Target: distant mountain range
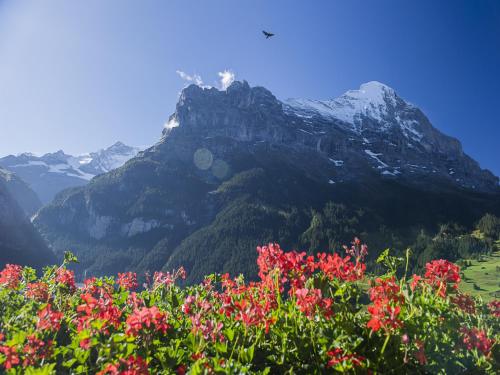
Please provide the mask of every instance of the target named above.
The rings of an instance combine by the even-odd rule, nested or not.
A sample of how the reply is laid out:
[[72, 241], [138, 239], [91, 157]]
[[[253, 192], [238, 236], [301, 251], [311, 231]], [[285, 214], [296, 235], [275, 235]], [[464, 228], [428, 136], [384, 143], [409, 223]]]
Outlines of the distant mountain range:
[[[42, 156], [36, 156], [30, 153], [24, 153], [17, 155], [10, 155], [0, 159], [0, 165], [26, 182], [37, 195], [43, 205], [50, 202], [56, 194], [67, 188], [85, 185], [95, 176], [108, 172], [123, 165], [128, 160], [138, 154], [139, 148], [128, 146], [118, 142], [105, 149], [77, 156], [68, 155], [61, 150], [54, 153], [48, 153]], [[34, 213], [31, 208], [29, 212]], [[34, 211], [41, 206], [40, 204]]]
[[451, 221], [470, 227], [485, 212], [500, 213], [500, 194], [498, 177], [483, 169], [463, 151], [459, 141], [440, 132], [417, 107], [405, 101], [392, 88], [377, 82], [370, 82], [335, 99], [322, 101], [299, 99], [280, 101], [269, 90], [236, 81], [224, 91], [192, 85], [183, 90], [173, 115], [169, 118], [159, 142], [117, 169], [94, 178], [85, 186], [65, 191], [39, 212], [34, 222], [59, 256], [70, 247], [76, 252], [81, 262], [77, 269], [81, 274], [106, 274], [127, 270], [145, 271], [166, 270], [182, 265], [188, 270], [188, 282], [199, 281], [203, 275], [214, 271], [255, 276], [255, 246], [270, 241], [276, 241], [289, 248], [320, 250], [337, 247], [360, 234], [372, 246], [371, 257], [385, 246], [405, 247], [411, 244], [422, 230], [434, 231], [440, 224]]

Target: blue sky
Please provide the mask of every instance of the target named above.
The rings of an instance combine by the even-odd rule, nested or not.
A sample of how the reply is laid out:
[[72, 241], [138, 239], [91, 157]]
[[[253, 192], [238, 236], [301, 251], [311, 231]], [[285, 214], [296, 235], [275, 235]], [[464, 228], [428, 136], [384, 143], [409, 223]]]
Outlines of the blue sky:
[[[200, 75], [208, 85], [218, 85], [218, 72], [228, 69], [235, 73], [237, 79], [246, 79], [253, 85], [264, 85], [279, 97], [333, 98], [367, 81], [378, 80], [391, 86], [403, 97], [420, 107], [440, 130], [461, 140], [467, 153], [498, 175], [500, 171], [500, 3], [496, 0], [417, 0], [330, 0], [326, 1], [254, 0], [167, 0], [90, 0], [72, 1], [0, 0], [0, 155], [29, 151], [40, 153], [62, 149], [71, 153], [81, 153], [105, 147], [119, 140], [132, 145], [148, 145], [158, 140], [165, 121], [173, 111], [179, 92], [185, 84], [176, 71]], [[266, 41], [261, 34], [263, 28], [277, 33], [275, 38]]]

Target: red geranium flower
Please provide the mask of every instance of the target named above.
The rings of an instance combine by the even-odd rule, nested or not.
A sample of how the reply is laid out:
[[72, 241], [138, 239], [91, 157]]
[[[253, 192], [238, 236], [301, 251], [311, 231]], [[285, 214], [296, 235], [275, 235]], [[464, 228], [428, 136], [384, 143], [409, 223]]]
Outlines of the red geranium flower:
[[350, 261], [351, 257], [347, 256], [343, 258], [336, 253], [333, 254], [317, 253], [318, 261], [317, 267], [331, 280], [336, 279], [347, 281], [356, 281], [363, 278], [366, 268], [365, 264], [357, 261], [355, 262]]
[[149, 375], [148, 364], [139, 356], [131, 356], [127, 359], [120, 359], [118, 363], [114, 364], [109, 364], [101, 371], [96, 375]]
[[444, 298], [447, 292], [448, 286], [450, 286], [454, 289], [457, 289], [460, 281], [459, 267], [453, 263], [446, 260], [441, 259], [439, 260], [435, 260], [431, 262], [426, 264], [426, 270], [425, 277], [427, 282], [431, 285], [437, 288], [439, 295]]
[[74, 272], [70, 270], [63, 268], [59, 268], [56, 272], [56, 282], [57, 282], [66, 286], [71, 290], [75, 290], [75, 281]]
[[331, 309], [331, 306], [333, 302], [330, 298], [322, 298], [322, 293], [320, 289], [311, 289], [303, 288], [295, 291], [295, 295], [297, 299], [297, 304], [300, 311], [304, 313], [308, 318], [313, 318], [317, 310], [320, 310], [328, 319], [333, 313]]
[[416, 340], [417, 350], [414, 355], [415, 355], [415, 357], [419, 362], [420, 365], [423, 365], [427, 364], [427, 359], [425, 353], [425, 348], [424, 343], [420, 340]]
[[451, 301], [455, 304], [463, 311], [469, 314], [474, 314], [476, 310], [475, 305], [474, 299], [470, 296], [466, 294], [461, 294], [461, 293], [456, 296], [451, 298]]
[[1, 353], [6, 357], [4, 362], [3, 364], [4, 368], [8, 370], [17, 365], [20, 363], [19, 355], [16, 347], [14, 346], [0, 346], [0, 353]]
[[118, 275], [117, 284], [121, 287], [126, 290], [135, 290], [138, 286], [136, 273], [131, 272], [128, 272], [124, 273], [118, 273]]
[[412, 281], [410, 283], [410, 288], [413, 292], [419, 284], [422, 279], [422, 277], [414, 274], [412, 277]]
[[47, 304], [43, 309], [38, 312], [38, 318], [37, 329], [44, 331], [50, 331], [55, 332], [59, 330], [61, 325], [61, 321], [63, 317], [63, 313], [51, 309], [51, 305]]
[[26, 297], [34, 299], [38, 301], [45, 302], [49, 299], [48, 286], [48, 284], [44, 282], [34, 282], [36, 283], [31, 283], [27, 284], [26, 293], [25, 291]]
[[79, 331], [90, 328], [92, 322], [99, 321], [103, 323], [100, 332], [107, 334], [109, 334], [109, 327], [113, 327], [118, 328], [120, 325], [121, 312], [119, 308], [113, 305], [113, 300], [110, 296], [106, 294], [102, 297], [96, 298], [88, 293], [80, 295], [84, 303], [78, 306], [77, 307], [78, 316], [76, 320], [77, 322], [77, 330]]
[[469, 329], [464, 327], [459, 330], [463, 336], [463, 342], [467, 349], [471, 350], [475, 348], [479, 351], [485, 355], [489, 354], [493, 345], [496, 341], [493, 339], [489, 339], [487, 336], [485, 331], [475, 328]]
[[7, 264], [4, 269], [0, 273], [0, 286], [11, 289], [15, 289], [18, 287], [22, 273], [23, 268], [18, 265]]
[[365, 357], [355, 354], [356, 353], [350, 354], [345, 354], [343, 349], [339, 348], [335, 348], [327, 352], [327, 354], [330, 359], [327, 364], [327, 367], [332, 367], [336, 365], [345, 361], [349, 361], [356, 367], [362, 366]]
[[489, 308], [492, 315], [498, 318], [500, 317], [500, 300], [494, 300], [488, 304], [488, 308]]
[[23, 350], [25, 357], [23, 363], [23, 367], [33, 366], [39, 363], [50, 356], [52, 352], [52, 339], [46, 342], [37, 338], [35, 335], [29, 335], [27, 338], [27, 342], [24, 347]]
[[353, 241], [351, 242], [351, 246], [349, 249], [348, 247], [344, 245], [343, 247], [347, 254], [351, 255], [353, 257], [359, 262], [359, 261], [363, 261], [366, 256], [368, 253], [368, 248], [366, 244], [361, 244], [361, 240], [359, 238], [355, 237]]
[[127, 318], [126, 323], [127, 324], [126, 333], [130, 335], [137, 336], [143, 332], [147, 330], [152, 330], [162, 332], [164, 335], [169, 327], [167, 323], [167, 318], [165, 312], [160, 312], [156, 305], [150, 308], [146, 307], [142, 307], [141, 309], [137, 309]]
[[372, 317], [366, 326], [374, 331], [378, 331], [381, 327], [387, 330], [396, 329], [402, 326], [402, 322], [398, 318], [401, 309], [399, 305], [400, 304], [404, 303], [404, 298], [401, 293], [399, 285], [397, 284], [394, 276], [390, 277], [392, 278], [386, 279], [377, 278], [374, 285], [370, 288], [370, 298], [374, 305], [368, 307], [368, 310]]

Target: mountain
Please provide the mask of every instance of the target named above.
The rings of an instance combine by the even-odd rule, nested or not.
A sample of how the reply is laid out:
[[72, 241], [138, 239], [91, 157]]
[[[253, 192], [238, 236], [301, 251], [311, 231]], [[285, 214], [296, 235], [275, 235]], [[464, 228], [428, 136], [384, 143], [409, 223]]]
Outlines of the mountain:
[[138, 148], [125, 145], [118, 142], [108, 148], [94, 152], [77, 156], [68, 155], [61, 150], [54, 153], [48, 153], [40, 157], [28, 153], [24, 153], [16, 156], [10, 155], [0, 159], [0, 166], [16, 174], [29, 184], [39, 197], [43, 204], [50, 202], [56, 194], [67, 188], [85, 185], [94, 177], [100, 174], [106, 173], [122, 165], [140, 151]]
[[24, 212], [27, 217], [32, 216], [42, 206], [41, 202], [35, 192], [21, 179], [17, 175], [2, 168], [0, 168], [0, 179], [3, 183], [12, 197], [13, 197], [20, 206]]
[[[302, 118], [305, 128], [300, 130], [310, 132], [313, 138], [318, 140], [318, 148], [336, 158], [348, 157], [347, 149], [365, 157], [371, 165], [383, 175], [395, 177], [400, 176], [409, 178], [417, 182], [422, 175], [426, 180], [429, 176], [442, 178], [462, 187], [484, 191], [498, 191], [498, 178], [488, 171], [482, 170], [476, 162], [464, 153], [460, 142], [456, 139], [443, 134], [433, 126], [421, 110], [399, 97], [393, 89], [381, 83], [373, 81], [362, 85], [359, 90], [351, 90], [336, 99], [321, 101], [315, 100], [293, 99], [285, 101], [285, 111]], [[314, 129], [324, 122], [328, 125], [335, 125], [349, 134], [348, 139], [334, 140], [320, 133], [326, 129]], [[349, 167], [348, 161], [344, 164], [344, 160], [332, 161], [340, 166]]]
[[485, 212], [500, 213], [500, 194], [497, 177], [485, 170], [463, 152], [459, 141], [439, 132], [419, 109], [403, 100], [391, 88], [373, 81], [330, 101], [294, 100], [280, 101], [266, 88], [249, 86], [247, 82], [235, 82], [224, 91], [192, 85], [184, 89], [158, 143], [143, 152], [122, 167], [93, 179], [88, 185], [62, 192], [52, 203], [41, 210], [34, 222], [59, 255], [69, 247], [76, 252], [81, 262], [77, 272], [91, 274], [106, 274], [131, 269], [141, 272], [185, 266], [188, 272], [188, 282], [199, 281], [203, 275], [214, 271], [255, 276], [256, 245], [276, 240], [286, 248], [306, 248], [314, 251], [337, 247], [358, 235], [372, 245], [371, 257], [388, 244], [400, 249], [410, 245], [422, 230], [435, 231], [441, 223], [452, 222], [471, 227]]
[[8, 175], [11, 181], [15, 181], [15, 187], [25, 188], [23, 184], [10, 174], [0, 168], [0, 269], [2, 269], [6, 263], [28, 265], [36, 268], [53, 263], [57, 260], [54, 255], [49, 249], [13, 197], [4, 176]]

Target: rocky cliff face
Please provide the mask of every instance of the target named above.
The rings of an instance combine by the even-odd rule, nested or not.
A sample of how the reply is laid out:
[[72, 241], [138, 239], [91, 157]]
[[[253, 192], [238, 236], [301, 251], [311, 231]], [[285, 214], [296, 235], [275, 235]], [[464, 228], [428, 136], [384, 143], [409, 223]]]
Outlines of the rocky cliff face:
[[334, 183], [357, 178], [368, 167], [382, 176], [390, 178], [399, 178], [416, 183], [438, 179], [454, 185], [473, 190], [495, 192], [499, 189], [498, 178], [488, 171], [481, 169], [479, 165], [463, 152], [460, 142], [456, 139], [445, 135], [433, 127], [425, 115], [416, 107], [400, 98], [394, 90], [378, 82], [372, 82], [362, 85], [359, 90], [352, 90], [336, 99], [325, 101], [316, 101], [300, 99], [291, 99], [282, 103], [267, 90], [260, 87], [252, 88], [245, 82], [236, 82], [225, 91], [206, 89], [193, 85], [184, 90], [178, 103], [176, 112], [170, 119], [164, 132], [164, 137], [171, 136], [224, 137], [243, 142], [263, 142], [313, 150], [330, 161], [334, 167], [328, 180]]
[[59, 254], [68, 248], [75, 250], [81, 259], [82, 272], [103, 274], [131, 269], [142, 271], [185, 265], [193, 274], [192, 282], [206, 272], [225, 271], [251, 273], [250, 266], [254, 264], [255, 246], [266, 241], [279, 241], [296, 246], [312, 247], [310, 243], [301, 242], [315, 225], [311, 213], [331, 201], [345, 203], [372, 213], [365, 226], [379, 234], [380, 225], [407, 232], [452, 220], [470, 224], [486, 210], [500, 211], [498, 179], [463, 153], [459, 142], [437, 131], [421, 111], [397, 96], [394, 91], [378, 83], [370, 83], [337, 99], [325, 102], [301, 100], [280, 101], [265, 88], [249, 86], [247, 82], [235, 82], [226, 91], [190, 86], [183, 90], [174, 114], [167, 121], [161, 140], [122, 167], [93, 179], [87, 186], [66, 191], [40, 211], [34, 222]]

